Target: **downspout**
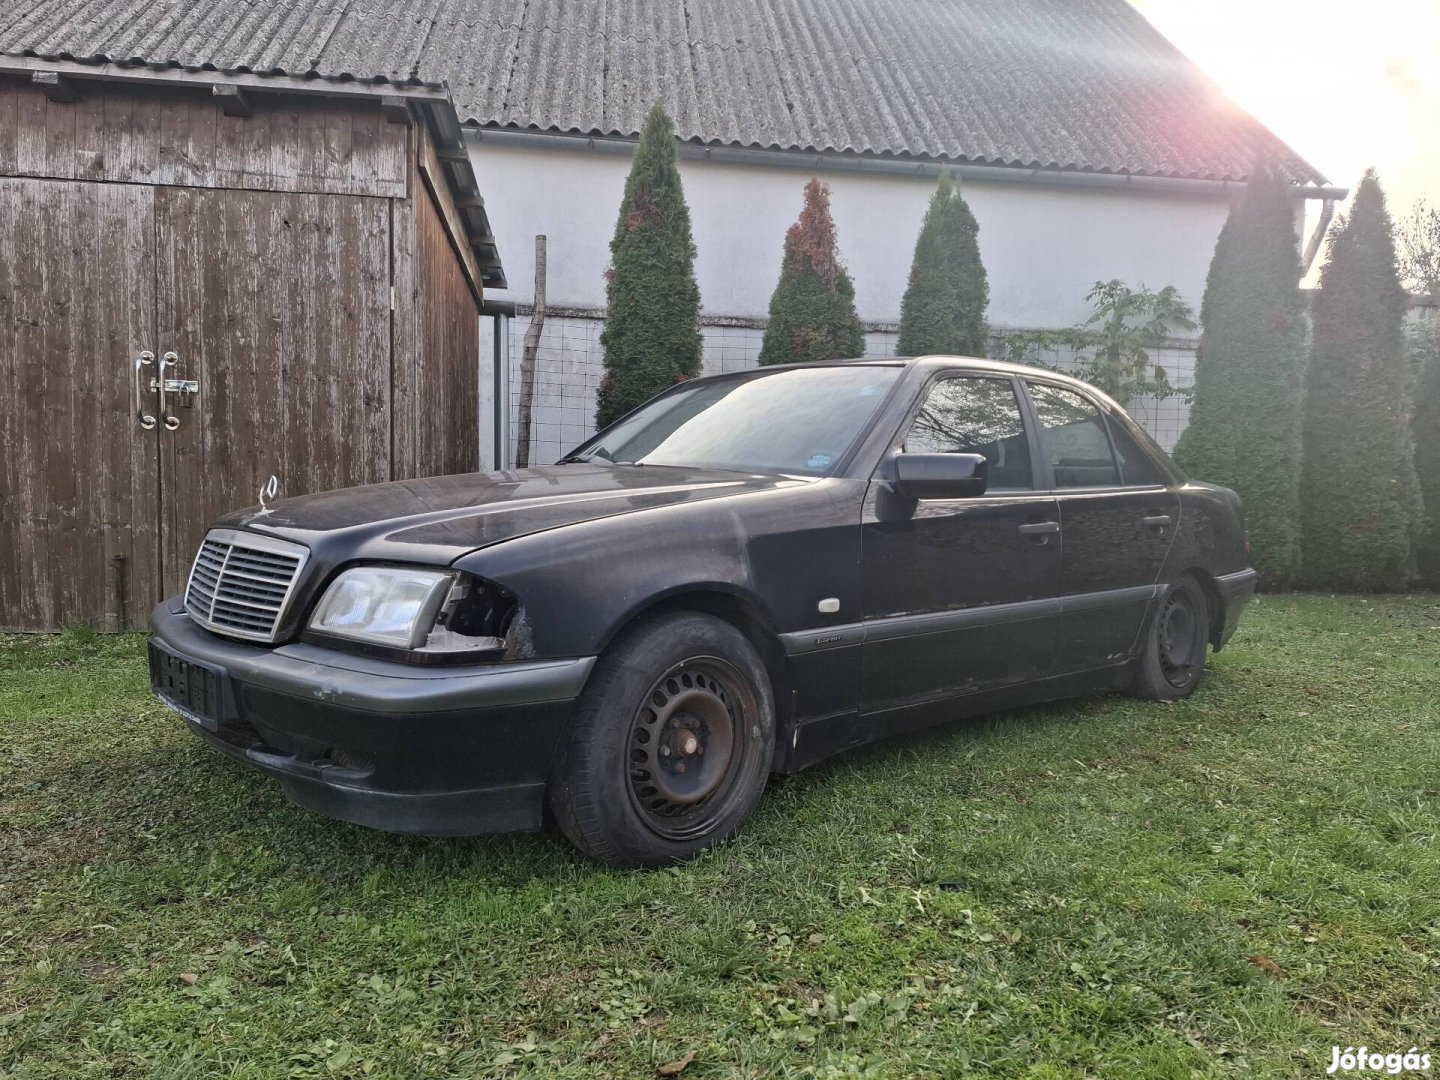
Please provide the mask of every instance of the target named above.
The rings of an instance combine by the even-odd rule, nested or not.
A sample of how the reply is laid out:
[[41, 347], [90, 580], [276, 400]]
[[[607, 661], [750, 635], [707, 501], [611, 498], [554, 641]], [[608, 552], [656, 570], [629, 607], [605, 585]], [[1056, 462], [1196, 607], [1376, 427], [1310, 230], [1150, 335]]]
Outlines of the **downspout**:
[[509, 420], [509, 339], [511, 320], [515, 313], [515, 305], [511, 302], [487, 300], [481, 314], [492, 318], [492, 352], [490, 416], [491, 452], [490, 466], [493, 471], [511, 468]]
[[1332, 197], [1327, 197], [1323, 200], [1321, 213], [1316, 226], [1306, 246], [1302, 260], [1301, 279], [1303, 280], [1309, 272], [1318, 253], [1328, 228], [1334, 217], [1336, 200]]

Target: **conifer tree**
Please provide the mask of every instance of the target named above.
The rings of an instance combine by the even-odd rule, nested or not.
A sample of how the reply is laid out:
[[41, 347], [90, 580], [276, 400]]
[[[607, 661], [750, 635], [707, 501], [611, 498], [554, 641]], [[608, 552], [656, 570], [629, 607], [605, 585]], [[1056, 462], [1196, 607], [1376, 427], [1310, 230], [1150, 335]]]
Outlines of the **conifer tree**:
[[1197, 356], [1196, 379], [1190, 421], [1175, 450], [1176, 461], [1195, 478], [1233, 488], [1243, 498], [1254, 562], [1268, 588], [1293, 585], [1301, 570], [1300, 527], [1301, 432], [1305, 354], [1304, 301], [1299, 288], [1300, 270], [1293, 198], [1283, 179], [1264, 169], [1258, 171], [1230, 212], [1219, 237], [1209, 271], [1201, 309], [1202, 336]]
[[780, 279], [771, 298], [769, 322], [763, 337], [758, 363], [768, 365], [859, 357], [864, 353], [864, 336], [854, 304], [854, 286], [839, 258], [828, 186], [813, 178], [805, 187], [804, 206], [797, 222], [787, 231]]
[[978, 223], [948, 172], [942, 172], [917, 239], [907, 289], [903, 297], [897, 352], [909, 356], [932, 354], [986, 356], [988, 349], [988, 330], [985, 317], [988, 300], [988, 281], [978, 247]]
[[1424, 514], [1417, 561], [1421, 579], [1431, 583], [1440, 583], [1440, 318], [1432, 316], [1428, 324], [1417, 331], [1420, 366], [1411, 427], [1415, 450], [1415, 467], [1421, 489]]
[[611, 265], [607, 273], [607, 316], [601, 336], [605, 373], [597, 394], [596, 426], [605, 426], [675, 383], [696, 377], [701, 371], [702, 344], [699, 323], [700, 295], [694, 272], [695, 246], [679, 173], [674, 125], [658, 102], [646, 118], [626, 184], [611, 248]]
[[1408, 299], [1398, 277], [1392, 224], [1378, 180], [1371, 169], [1360, 183], [1348, 215], [1331, 238], [1313, 309], [1313, 351], [1308, 373], [1303, 432], [1302, 537], [1304, 576], [1312, 587], [1340, 590], [1392, 590], [1404, 588], [1413, 572], [1422, 512], [1409, 425], [1410, 369], [1402, 326]]

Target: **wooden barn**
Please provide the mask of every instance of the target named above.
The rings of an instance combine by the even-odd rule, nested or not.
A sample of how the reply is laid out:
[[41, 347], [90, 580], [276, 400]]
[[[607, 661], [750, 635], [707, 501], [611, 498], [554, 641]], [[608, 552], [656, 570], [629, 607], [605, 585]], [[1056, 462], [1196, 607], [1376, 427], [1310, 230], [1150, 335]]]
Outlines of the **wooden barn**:
[[505, 283], [455, 113], [444, 87], [85, 63], [0, 56], [0, 630], [51, 630], [77, 622], [112, 630], [143, 626], [153, 601], [180, 590], [206, 523], [222, 512], [254, 504], [262, 484], [275, 474], [283, 496], [357, 484], [470, 470], [477, 468], [478, 318], [483, 289]]

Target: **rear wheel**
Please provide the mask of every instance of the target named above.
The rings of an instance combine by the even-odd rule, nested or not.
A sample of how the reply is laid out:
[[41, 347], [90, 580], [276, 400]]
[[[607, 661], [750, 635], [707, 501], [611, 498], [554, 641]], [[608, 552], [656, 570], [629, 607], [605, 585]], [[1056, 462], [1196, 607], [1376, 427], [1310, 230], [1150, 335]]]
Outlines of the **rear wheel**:
[[555, 819], [568, 838], [586, 854], [617, 867], [657, 866], [680, 861], [732, 836], [757, 803], [767, 776], [773, 741], [774, 709], [768, 675], [756, 650], [739, 630], [718, 618], [696, 613], [673, 613], [646, 622], [625, 633], [602, 656], [576, 708], [570, 733], [557, 760], [549, 797]]
[[1195, 578], [1186, 575], [1170, 585], [1162, 596], [1159, 609], [1151, 623], [1136, 669], [1133, 690], [1137, 696], [1154, 700], [1177, 700], [1190, 696], [1203, 675], [1209, 634], [1209, 612], [1206, 597]]

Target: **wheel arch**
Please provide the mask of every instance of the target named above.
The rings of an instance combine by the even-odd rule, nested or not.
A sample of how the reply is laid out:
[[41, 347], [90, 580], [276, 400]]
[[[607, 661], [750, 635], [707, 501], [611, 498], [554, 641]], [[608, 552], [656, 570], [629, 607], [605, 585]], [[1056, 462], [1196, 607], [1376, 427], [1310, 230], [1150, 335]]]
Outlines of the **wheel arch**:
[[772, 697], [776, 708], [776, 734], [777, 744], [793, 719], [793, 693], [788, 661], [772, 619], [757, 598], [732, 585], [720, 583], [704, 583], [677, 587], [652, 597], [634, 609], [610, 628], [600, 646], [601, 653], [624, 631], [639, 623], [663, 614], [675, 612], [699, 612], [725, 621], [740, 631], [759, 653], [771, 682]]
[[1225, 609], [1218, 585], [1213, 575], [1202, 566], [1194, 565], [1186, 568], [1182, 573], [1196, 579], [1206, 600], [1208, 621], [1208, 640], [1215, 652], [1219, 652], [1223, 646], [1223, 637], [1225, 625]]

